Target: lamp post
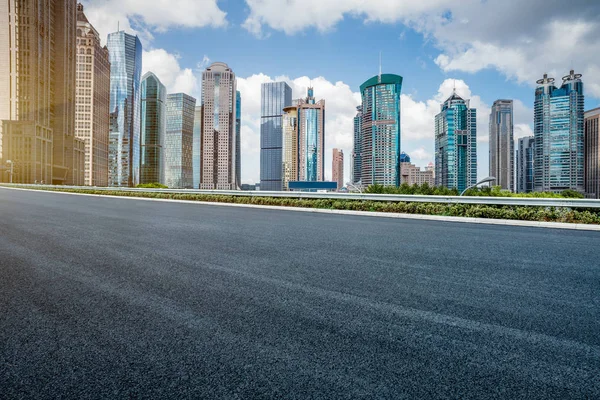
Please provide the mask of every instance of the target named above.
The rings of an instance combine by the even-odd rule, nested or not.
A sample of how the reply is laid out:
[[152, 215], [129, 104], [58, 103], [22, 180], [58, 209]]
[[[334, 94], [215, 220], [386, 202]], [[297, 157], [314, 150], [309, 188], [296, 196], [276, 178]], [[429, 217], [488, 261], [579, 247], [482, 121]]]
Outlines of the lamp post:
[[497, 179], [494, 177], [486, 177], [475, 184], [468, 187], [462, 192], [461, 192], [460, 196], [463, 196], [465, 192], [472, 188], [476, 187], [481, 184], [494, 181]]
[[7, 160], [6, 163], [9, 164], [10, 164], [10, 181], [11, 185], [13, 183], [13, 179], [14, 163], [13, 164], [12, 160]]

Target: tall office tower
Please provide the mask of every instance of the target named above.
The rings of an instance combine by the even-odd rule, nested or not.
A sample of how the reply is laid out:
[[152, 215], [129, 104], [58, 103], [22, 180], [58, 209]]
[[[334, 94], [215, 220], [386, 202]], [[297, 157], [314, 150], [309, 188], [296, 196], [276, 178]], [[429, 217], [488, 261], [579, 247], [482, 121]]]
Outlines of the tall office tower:
[[109, 186], [135, 186], [139, 184], [140, 172], [140, 83], [142, 64], [142, 47], [138, 37], [127, 34], [123, 31], [108, 34], [107, 44], [111, 66], [110, 89], [110, 122], [109, 145]]
[[192, 159], [193, 151], [193, 134], [196, 99], [184, 93], [178, 93], [174, 94], [168, 94], [166, 108], [166, 131], [164, 143], [164, 160], [165, 184], [170, 188], [192, 188], [193, 184], [193, 163]]
[[521, 138], [518, 141], [517, 156], [517, 178], [516, 193], [529, 193], [533, 191], [534, 165], [535, 141], [534, 136], [527, 137]]
[[141, 123], [141, 151], [140, 184], [157, 183], [164, 184], [165, 180], [164, 173], [164, 144], [166, 132], [166, 105], [167, 97], [166, 88], [155, 74], [148, 72], [142, 77], [141, 84]]
[[283, 109], [292, 104], [292, 89], [284, 82], [272, 82], [261, 84], [261, 125], [260, 130], [261, 142], [260, 165], [260, 186], [261, 190], [272, 191], [277, 191], [282, 190], [281, 176], [282, 166], [282, 119]]
[[193, 169], [193, 188], [197, 190], [200, 186], [201, 153], [201, 138], [202, 116], [202, 105], [195, 107], [194, 119], [193, 136], [193, 148], [192, 152], [193, 162], [192, 161]]
[[325, 124], [325, 100], [315, 100], [313, 87], [309, 87], [307, 93], [307, 98], [297, 100], [298, 114], [298, 181], [324, 181], [324, 146]]
[[337, 182], [337, 190], [340, 190], [344, 185], [344, 175], [343, 171], [344, 165], [344, 159], [343, 150], [335, 148], [333, 149], [332, 168], [332, 181]]
[[352, 171], [351, 176], [352, 183], [358, 183], [361, 179], [361, 153], [362, 137], [361, 133], [362, 119], [362, 105], [357, 107], [357, 113], [354, 119], [353, 140], [353, 148], [351, 164]]
[[238, 187], [241, 185], [241, 95], [239, 91], [236, 91], [236, 180]]
[[108, 50], [106, 46], [101, 46], [100, 37], [98, 33], [85, 16], [82, 4], [77, 4], [77, 56], [75, 130], [76, 137], [83, 140], [85, 144], [84, 184], [94, 186], [108, 186], [108, 146], [109, 124], [110, 88], [110, 66]]
[[513, 127], [513, 100], [496, 100], [493, 104], [491, 111], [489, 125], [489, 176], [496, 178], [495, 184], [506, 190], [514, 190], [514, 150]]
[[202, 102], [203, 110], [202, 133], [202, 159], [200, 189], [238, 190], [239, 184], [236, 180], [236, 139], [235, 135], [236, 123], [236, 82], [235, 75], [226, 63], [214, 62], [203, 72], [202, 83]]
[[583, 84], [581, 80], [581, 74], [575, 74], [572, 69], [569, 75], [563, 77], [563, 83], [560, 88], [555, 87], [553, 79], [544, 74], [543, 78], [537, 81], [538, 86], [535, 91], [534, 118], [535, 154], [534, 159], [534, 191], [543, 192], [559, 192], [567, 189], [571, 189], [584, 193], [584, 105]]
[[75, 137], [76, 22], [77, 18], [76, 0], [0, 0], [2, 11], [0, 15], [0, 94], [0, 158], [3, 165], [8, 161], [12, 162], [13, 182], [30, 183], [37, 181], [58, 184], [83, 184], [84, 143]]
[[585, 189], [586, 197], [600, 199], [600, 134], [599, 130], [600, 120], [600, 108], [596, 108], [585, 112], [585, 160]]
[[403, 77], [397, 75], [389, 74], [380, 74], [369, 79], [360, 86], [362, 101], [362, 121], [360, 133], [361, 141], [361, 172], [360, 176], [362, 185], [380, 184], [387, 186], [400, 186], [400, 154], [401, 128], [400, 121], [401, 115], [400, 98]]
[[476, 109], [469, 107], [469, 100], [464, 100], [454, 92], [441, 106], [441, 112], [435, 116], [435, 185], [451, 188], [455, 188], [461, 191], [465, 190], [468, 186], [476, 184], [477, 180]]
[[282, 118], [282, 170], [281, 174], [282, 180], [282, 190], [286, 191], [289, 190], [289, 181], [298, 181], [298, 111], [297, 104], [284, 108]]

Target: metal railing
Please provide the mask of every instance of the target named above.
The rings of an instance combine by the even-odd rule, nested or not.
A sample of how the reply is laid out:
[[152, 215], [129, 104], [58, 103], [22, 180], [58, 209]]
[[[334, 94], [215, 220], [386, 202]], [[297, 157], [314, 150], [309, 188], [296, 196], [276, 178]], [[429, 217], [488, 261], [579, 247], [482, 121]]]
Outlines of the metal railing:
[[600, 199], [545, 198], [501, 197], [473, 196], [450, 196], [416, 195], [379, 194], [357, 193], [343, 193], [329, 192], [325, 193], [313, 192], [254, 191], [210, 190], [186, 189], [161, 189], [139, 188], [107, 187], [79, 186], [47, 185], [1, 184], [8, 187], [37, 187], [41, 189], [73, 189], [105, 191], [165, 193], [188, 194], [257, 197], [312, 199], [366, 200], [371, 201], [403, 202], [461, 204], [511, 205], [516, 206], [566, 207], [573, 208], [600, 208]]

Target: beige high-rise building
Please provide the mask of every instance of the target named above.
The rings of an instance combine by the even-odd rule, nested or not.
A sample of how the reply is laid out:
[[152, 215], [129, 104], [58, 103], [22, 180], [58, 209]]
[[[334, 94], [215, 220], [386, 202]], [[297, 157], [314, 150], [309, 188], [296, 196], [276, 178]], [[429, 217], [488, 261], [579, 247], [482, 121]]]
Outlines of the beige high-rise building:
[[297, 105], [283, 108], [282, 123], [282, 190], [286, 191], [289, 190], [289, 181], [298, 181], [298, 110]]
[[200, 189], [236, 190], [240, 188], [236, 178], [236, 76], [226, 63], [215, 62], [203, 72], [202, 85], [202, 135], [201, 139], [202, 147]]
[[332, 171], [332, 181], [337, 182], [337, 190], [340, 190], [344, 185], [344, 176], [343, 172], [344, 164], [344, 155], [342, 149], [333, 148]]
[[85, 142], [84, 185], [101, 186], [108, 186], [108, 147], [109, 125], [110, 87], [110, 66], [108, 48], [101, 46], [99, 34], [86, 18], [82, 4], [77, 4], [77, 66], [76, 87], [75, 136]]
[[75, 130], [76, 6], [76, 0], [0, 0], [0, 56], [0, 138], [0, 163], [5, 164], [9, 159], [13, 165], [13, 182], [28, 183], [41, 182], [59, 184], [83, 184], [84, 143], [75, 138]]

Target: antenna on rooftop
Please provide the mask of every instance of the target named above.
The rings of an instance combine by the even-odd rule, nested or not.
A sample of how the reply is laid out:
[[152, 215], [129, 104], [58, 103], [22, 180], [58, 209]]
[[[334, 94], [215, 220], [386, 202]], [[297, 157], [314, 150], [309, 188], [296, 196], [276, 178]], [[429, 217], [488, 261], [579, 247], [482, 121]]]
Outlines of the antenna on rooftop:
[[456, 81], [454, 78], [453, 83], [453, 94], [457, 93], [456, 92]]
[[378, 79], [378, 83], [381, 83], [382, 67], [382, 53], [380, 50], [379, 55], [379, 70]]

